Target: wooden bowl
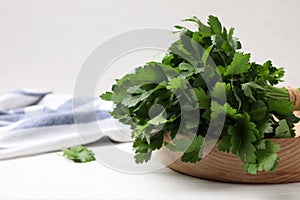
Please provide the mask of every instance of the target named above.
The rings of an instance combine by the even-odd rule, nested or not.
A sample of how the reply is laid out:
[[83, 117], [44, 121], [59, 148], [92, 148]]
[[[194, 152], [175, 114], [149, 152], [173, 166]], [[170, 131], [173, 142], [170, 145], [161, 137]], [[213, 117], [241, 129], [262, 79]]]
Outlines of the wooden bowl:
[[[233, 154], [219, 151], [216, 144], [211, 151], [198, 163], [185, 163], [180, 160], [181, 154], [177, 152], [173, 152], [165, 148], [165, 147], [158, 151], [158, 157], [173, 170], [184, 174], [199, 178], [223, 182], [240, 183], [255, 183], [259, 184], [266, 183], [285, 183], [300, 182], [300, 123], [295, 124], [296, 136], [298, 136], [294, 138], [268, 139], [280, 145], [280, 149], [278, 155], [280, 159], [278, 169], [274, 172], [259, 172], [255, 175], [248, 174], [242, 170], [242, 162]], [[296, 116], [300, 117], [300, 111], [293, 111]], [[169, 135], [166, 134], [165, 140], [170, 141]]]
[[158, 152], [159, 156], [164, 162], [169, 163], [173, 158], [179, 158], [167, 166], [170, 168], [178, 172], [195, 177], [223, 182], [246, 183], [283, 183], [300, 182], [300, 138], [288, 138], [286, 139], [269, 139], [281, 146], [278, 154], [280, 158], [278, 169], [274, 172], [259, 172], [255, 175], [250, 175], [242, 170], [242, 162], [234, 155], [230, 153], [220, 152], [217, 147], [217, 144], [199, 163], [185, 163], [180, 160], [180, 154], [171, 151], [165, 148], [163, 148]]

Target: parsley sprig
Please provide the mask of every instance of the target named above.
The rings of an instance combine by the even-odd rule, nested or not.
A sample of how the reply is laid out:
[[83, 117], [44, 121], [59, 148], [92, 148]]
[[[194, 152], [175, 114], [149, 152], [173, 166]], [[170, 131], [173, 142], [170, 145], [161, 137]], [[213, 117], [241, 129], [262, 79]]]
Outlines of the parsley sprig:
[[[112, 88], [112, 92], [107, 92], [101, 95], [102, 99], [115, 102], [116, 106], [111, 115], [122, 123], [130, 125], [133, 131], [132, 136], [135, 140], [133, 146], [136, 154], [135, 158], [137, 163], [147, 162], [151, 157], [152, 152], [159, 149], [164, 145], [172, 151], [182, 151], [181, 161], [194, 163], [200, 161], [202, 157], [202, 148], [207, 136], [207, 132], [211, 121], [218, 121], [219, 117], [225, 114], [225, 125], [220, 129], [215, 129], [220, 135], [218, 149], [225, 152], [233, 152], [243, 163], [243, 170], [254, 175], [259, 171], [273, 171], [277, 168], [279, 158], [277, 154], [280, 147], [266, 138], [289, 138], [295, 136], [294, 124], [300, 120], [293, 113], [293, 105], [289, 99], [289, 94], [286, 89], [275, 87], [277, 83], [281, 82], [284, 75], [284, 68], [275, 68], [269, 60], [262, 64], [250, 61], [250, 54], [241, 52], [241, 44], [237, 38], [233, 36], [235, 28], [225, 29], [216, 16], [209, 16], [207, 26], [194, 16], [182, 21], [195, 23], [198, 27], [194, 31], [182, 26], [175, 26], [179, 33], [179, 39], [170, 45], [168, 54], [163, 58], [162, 62], [150, 62], [136, 69], [135, 73], [128, 74], [116, 81]], [[173, 143], [164, 142], [164, 137], [169, 132]], [[189, 114], [194, 110], [199, 110], [200, 115], [196, 117]], [[196, 105], [192, 103], [180, 105], [181, 100], [188, 102], [196, 101]], [[152, 109], [155, 104], [159, 105], [164, 109]], [[179, 133], [188, 137], [175, 138]], [[224, 94], [226, 98], [225, 102], [220, 99]], [[210, 57], [214, 65], [209, 62]], [[218, 123], [212, 125], [218, 126]]]
[[90, 162], [95, 160], [94, 153], [92, 151], [81, 145], [77, 146], [74, 146], [70, 148], [62, 148], [63, 153], [63, 157], [64, 156], [69, 159], [72, 160], [77, 163], [83, 163]]

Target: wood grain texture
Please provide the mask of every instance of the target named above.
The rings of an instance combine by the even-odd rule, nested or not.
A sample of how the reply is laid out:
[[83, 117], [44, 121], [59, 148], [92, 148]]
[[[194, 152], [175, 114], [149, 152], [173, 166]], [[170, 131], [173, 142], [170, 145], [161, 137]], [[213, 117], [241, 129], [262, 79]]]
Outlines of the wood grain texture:
[[[260, 172], [255, 175], [250, 175], [242, 170], [242, 163], [235, 155], [218, 151], [217, 144], [208, 155], [203, 158], [200, 162], [192, 164], [193, 163], [185, 163], [181, 161], [179, 157], [180, 155], [165, 148], [163, 148], [158, 152], [159, 156], [164, 162], [169, 163], [168, 167], [178, 172], [195, 177], [212, 180], [225, 182], [246, 183], [283, 183], [300, 182], [300, 138], [289, 138], [287, 139], [269, 139], [281, 146], [278, 154], [280, 158], [278, 169], [274, 172]], [[173, 158], [179, 158], [174, 162], [170, 162]]]
[[[221, 152], [217, 149], [217, 145], [213, 148], [211, 152], [198, 163], [184, 163], [178, 159], [174, 162], [168, 165], [168, 167], [178, 172], [188, 175], [200, 178], [219, 181], [225, 182], [248, 183], [281, 183], [300, 182], [300, 138], [289, 138], [287, 139], [270, 139], [274, 142], [279, 144], [281, 148], [278, 154], [280, 158], [278, 169], [274, 172], [260, 172], [255, 175], [250, 175], [242, 170], [242, 163], [235, 155]], [[163, 148], [158, 153], [162, 160], [169, 162], [173, 158], [179, 156], [178, 153], [172, 152], [165, 148]]]

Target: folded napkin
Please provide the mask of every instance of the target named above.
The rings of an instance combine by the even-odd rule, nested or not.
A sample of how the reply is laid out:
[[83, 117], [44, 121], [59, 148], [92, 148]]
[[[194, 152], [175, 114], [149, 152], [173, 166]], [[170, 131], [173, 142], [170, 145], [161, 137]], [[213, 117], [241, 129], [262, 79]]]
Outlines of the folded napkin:
[[92, 143], [100, 139], [105, 135], [116, 141], [130, 141], [130, 137], [122, 131], [115, 120], [110, 116], [108, 112], [111, 106], [97, 98], [89, 98], [79, 97], [73, 98], [73, 96], [56, 94], [49, 92], [43, 92], [27, 90], [18, 90], [0, 96], [0, 159], [6, 159], [16, 157], [42, 153], [52, 151], [59, 150], [63, 147], [70, 147], [75, 145]]

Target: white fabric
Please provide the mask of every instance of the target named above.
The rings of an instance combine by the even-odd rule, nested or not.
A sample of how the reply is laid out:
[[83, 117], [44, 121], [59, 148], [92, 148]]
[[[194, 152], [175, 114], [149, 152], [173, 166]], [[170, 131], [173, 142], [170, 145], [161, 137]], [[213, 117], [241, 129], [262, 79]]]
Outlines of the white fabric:
[[21, 90], [0, 96], [0, 159], [5, 159], [42, 153], [52, 151], [59, 150], [63, 147], [69, 147], [81, 144], [86, 144], [97, 141], [105, 135], [113, 140], [121, 142], [130, 141], [130, 136], [120, 129], [117, 122], [109, 115], [110, 105], [97, 98], [77, 98], [78, 105], [74, 104], [74, 100], [71, 96], [48, 93]]

